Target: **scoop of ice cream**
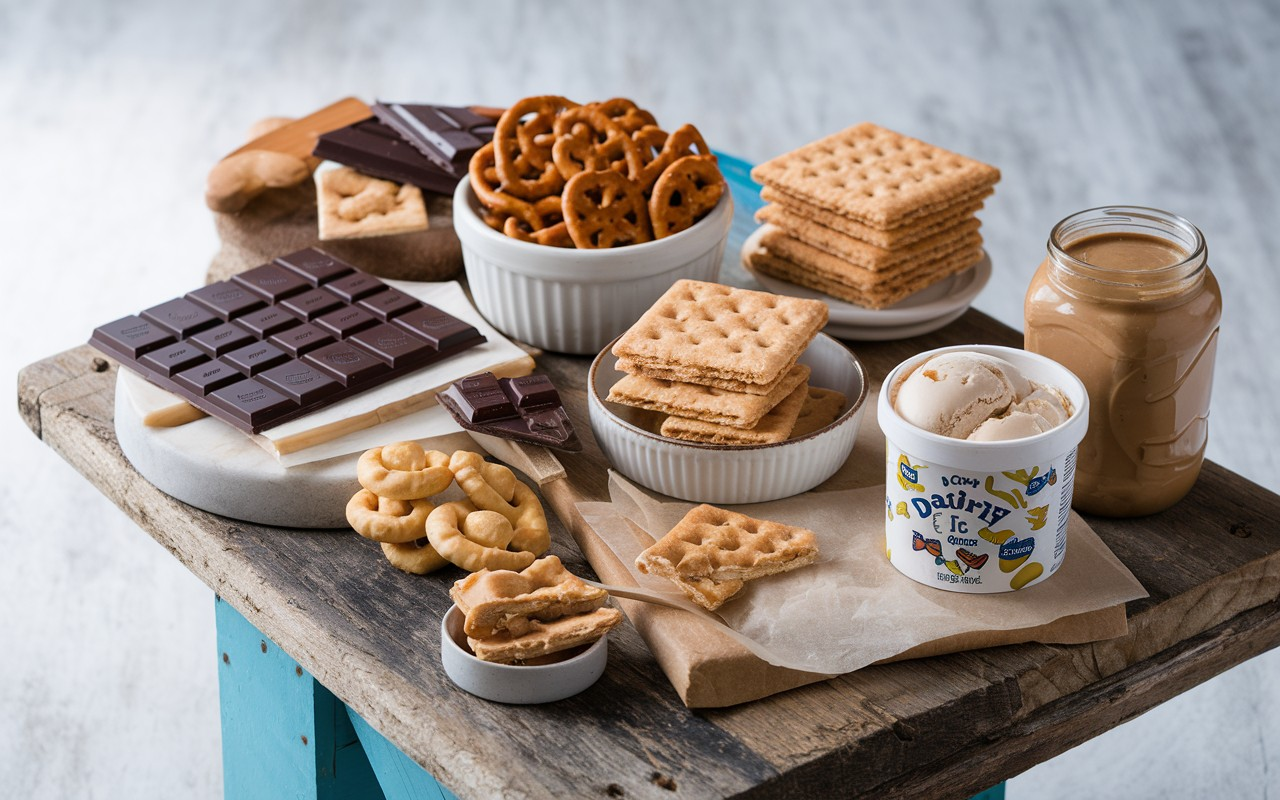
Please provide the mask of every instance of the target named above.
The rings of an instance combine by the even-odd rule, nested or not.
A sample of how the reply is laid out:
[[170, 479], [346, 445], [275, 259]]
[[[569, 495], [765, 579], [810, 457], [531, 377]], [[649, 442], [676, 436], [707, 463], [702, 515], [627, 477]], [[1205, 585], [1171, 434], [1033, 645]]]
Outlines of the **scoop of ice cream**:
[[1023, 438], [1040, 434], [1055, 427], [1041, 416], [1020, 411], [1012, 411], [1005, 415], [989, 419], [983, 422], [966, 438], [971, 441], [1002, 441]]
[[904, 420], [918, 427], [944, 436], [975, 441], [1002, 441], [1038, 435], [1065, 422], [1070, 416], [1070, 403], [1056, 387], [1038, 385], [1026, 378], [1015, 365], [1003, 359], [978, 353], [959, 351], [934, 356], [911, 372], [899, 385], [894, 404], [895, 409]]
[[966, 438], [986, 420], [1004, 414], [1019, 397], [1031, 394], [1029, 383], [1012, 364], [999, 358], [968, 352], [951, 352], [934, 356], [915, 369], [899, 386], [894, 405], [900, 416], [909, 423], [937, 434], [954, 438]]

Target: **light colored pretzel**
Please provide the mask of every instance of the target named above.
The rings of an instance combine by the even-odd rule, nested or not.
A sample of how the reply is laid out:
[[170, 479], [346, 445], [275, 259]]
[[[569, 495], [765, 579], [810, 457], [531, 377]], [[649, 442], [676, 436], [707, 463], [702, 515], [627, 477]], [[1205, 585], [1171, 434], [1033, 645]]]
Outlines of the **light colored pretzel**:
[[558, 192], [564, 185], [564, 179], [553, 162], [550, 137], [557, 116], [567, 109], [577, 107], [575, 103], [559, 96], [534, 96], [518, 101], [506, 110], [496, 125], [494, 139], [497, 173], [501, 180], [503, 190], [519, 198], [534, 200]]
[[724, 180], [712, 155], [681, 157], [666, 168], [655, 184], [649, 202], [649, 212], [655, 238], [660, 239], [687, 229], [717, 205], [725, 190]]
[[400, 500], [424, 499], [440, 493], [450, 485], [453, 476], [448, 467], [448, 456], [438, 451], [425, 451], [418, 443], [409, 441], [370, 449], [360, 456], [357, 467], [357, 476], [361, 485], [381, 498]]
[[508, 236], [520, 240], [548, 246], [571, 248], [575, 246], [568, 232], [567, 224], [561, 221], [539, 230], [531, 230], [514, 217], [506, 217], [500, 230]]
[[639, 184], [612, 170], [578, 173], [567, 182], [562, 198], [564, 218], [570, 235], [578, 248], [595, 249], [646, 242], [653, 238], [645, 198]]
[[351, 498], [346, 507], [346, 518], [353, 529], [362, 536], [379, 542], [398, 543], [411, 542], [424, 536], [427, 517], [434, 508], [434, 504], [427, 499], [417, 499], [409, 501], [381, 498], [368, 489], [362, 489]]
[[[505, 535], [505, 531], [489, 529], [493, 522], [488, 519], [476, 526], [468, 526], [465, 521], [476, 514], [467, 513], [465, 504], [445, 503], [431, 512], [426, 523], [427, 536], [432, 547], [443, 557], [452, 563], [470, 572], [475, 572], [482, 569], [519, 571], [529, 566], [537, 558], [534, 553], [526, 551], [513, 551], [480, 543], [469, 538], [462, 530], [475, 528], [486, 541], [500, 541]], [[510, 528], [512, 524], [499, 514], [500, 522]]]
[[477, 509], [499, 512], [514, 528], [511, 546], [540, 556], [550, 547], [550, 535], [545, 513], [535, 494], [528, 486], [516, 479], [512, 471], [501, 465], [485, 462], [479, 454], [467, 451], [457, 451], [452, 455], [449, 465], [459, 485]]
[[642, 165], [638, 148], [626, 131], [598, 108], [578, 107], [564, 112], [557, 117], [554, 126], [555, 141], [552, 150], [554, 163], [562, 176], [567, 180], [580, 172], [612, 169], [634, 179], [639, 175]]
[[632, 100], [625, 98], [613, 98], [593, 105], [623, 129], [627, 134], [634, 134], [645, 126], [656, 126], [656, 120], [650, 112], [637, 106]]
[[[710, 155], [710, 151], [699, 131], [691, 124], [685, 124], [675, 130], [660, 146], [660, 150], [643, 168], [637, 179], [646, 193], [651, 192], [657, 180], [666, 169], [677, 160], [688, 155]], [[649, 132], [644, 134], [645, 142], [651, 142], [656, 138], [656, 134]]]
[[425, 536], [409, 543], [382, 543], [381, 547], [384, 555], [393, 566], [403, 571], [420, 575], [429, 573], [441, 568], [450, 563], [436, 552]]

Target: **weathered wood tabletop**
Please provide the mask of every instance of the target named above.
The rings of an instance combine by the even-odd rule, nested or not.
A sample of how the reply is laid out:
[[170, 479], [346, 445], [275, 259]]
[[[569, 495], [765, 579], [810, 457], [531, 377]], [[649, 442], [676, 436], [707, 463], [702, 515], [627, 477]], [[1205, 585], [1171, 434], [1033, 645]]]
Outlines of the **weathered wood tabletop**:
[[[543, 707], [504, 706], [477, 699], [452, 686], [440, 669], [438, 620], [449, 605], [450, 575], [416, 577], [391, 569], [374, 544], [348, 531], [325, 532], [261, 527], [208, 515], [165, 496], [135, 472], [117, 446], [113, 425], [115, 367], [86, 346], [28, 366], [19, 377], [19, 405], [26, 424], [194, 573], [384, 735], [461, 797], [621, 797], [820, 796], [836, 787], [846, 796], [967, 796], [1056, 755], [1280, 642], [1280, 497], [1210, 463], [1190, 496], [1168, 512], [1139, 520], [1088, 519], [1096, 531], [1147, 588], [1151, 597], [1129, 604], [1130, 632], [1124, 638], [1079, 646], [1017, 645], [873, 667], [749, 704], [710, 712], [685, 709], [635, 630], [626, 625], [613, 634], [608, 670], [598, 684], [576, 698]], [[1017, 333], [975, 310], [936, 333], [903, 341], [856, 345], [856, 350], [877, 383], [898, 360], [950, 342], [1020, 344]], [[563, 459], [580, 492], [603, 498], [606, 472], [586, 422], [585, 377], [588, 359], [546, 356], [539, 365], [553, 376], [588, 447], [584, 454]], [[554, 523], [554, 550], [573, 570], [590, 573], [568, 530]]]

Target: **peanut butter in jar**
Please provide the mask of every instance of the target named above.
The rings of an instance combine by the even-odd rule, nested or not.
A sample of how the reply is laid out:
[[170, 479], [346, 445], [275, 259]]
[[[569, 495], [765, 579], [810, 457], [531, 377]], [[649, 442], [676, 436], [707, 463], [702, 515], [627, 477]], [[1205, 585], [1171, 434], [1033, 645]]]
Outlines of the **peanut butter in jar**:
[[1073, 506], [1080, 511], [1118, 517], [1146, 515], [1171, 507], [1189, 491], [1199, 474], [1207, 442], [1210, 395], [1221, 310], [1220, 289], [1207, 263], [1207, 249], [1199, 229], [1181, 217], [1154, 209], [1116, 206], [1083, 211], [1060, 222], [1049, 235], [1048, 256], [1034, 275], [1025, 300], [1025, 348], [1062, 363], [1084, 382], [1090, 400], [1089, 429], [1078, 448]]

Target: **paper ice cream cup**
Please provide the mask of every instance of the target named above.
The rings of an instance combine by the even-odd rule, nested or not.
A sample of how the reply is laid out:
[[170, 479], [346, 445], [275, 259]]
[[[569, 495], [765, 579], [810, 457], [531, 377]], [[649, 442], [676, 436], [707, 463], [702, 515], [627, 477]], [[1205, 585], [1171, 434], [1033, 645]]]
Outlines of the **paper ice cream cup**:
[[[1088, 397], [1082, 382], [1065, 367], [1043, 356], [1017, 349], [982, 344], [940, 348], [922, 353], [898, 365], [883, 382], [877, 406], [878, 421], [886, 439], [886, 552], [893, 566], [911, 579], [936, 588], [965, 593], [993, 593], [1019, 590], [1046, 580], [1058, 570], [1064, 557], [1077, 449], [1088, 423]], [[893, 408], [901, 382], [923, 362], [938, 354], [958, 351], [975, 352], [1001, 358], [1015, 365], [1031, 382], [1058, 388], [1070, 403], [1071, 416], [1059, 426], [1034, 436], [1006, 441], [978, 442], [941, 436], [908, 423]]]

